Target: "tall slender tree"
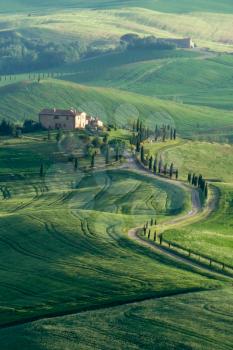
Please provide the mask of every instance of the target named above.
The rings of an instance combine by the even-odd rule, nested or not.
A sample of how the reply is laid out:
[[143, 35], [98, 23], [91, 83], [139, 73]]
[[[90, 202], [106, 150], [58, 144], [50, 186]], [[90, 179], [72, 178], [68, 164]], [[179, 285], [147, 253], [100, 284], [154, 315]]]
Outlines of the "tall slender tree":
[[141, 146], [141, 161], [143, 164], [145, 160], [144, 151], [144, 146]]
[[174, 165], [175, 164], [171, 163], [169, 171], [169, 175], [171, 179], [173, 175]]

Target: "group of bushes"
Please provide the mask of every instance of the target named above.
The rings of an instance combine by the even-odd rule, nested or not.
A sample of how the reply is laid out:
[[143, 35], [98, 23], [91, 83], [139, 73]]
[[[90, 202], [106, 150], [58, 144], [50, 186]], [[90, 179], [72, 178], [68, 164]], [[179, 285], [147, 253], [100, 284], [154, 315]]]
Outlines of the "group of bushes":
[[157, 39], [155, 36], [140, 37], [136, 34], [127, 34], [121, 37], [121, 45], [127, 49], [146, 49], [167, 50], [172, 50], [176, 49], [176, 45], [173, 43], [168, 42], [161, 39]]
[[0, 36], [0, 74], [10, 74], [51, 68], [70, 63], [77, 62], [87, 49], [85, 43], [81, 41], [71, 41], [69, 40], [61, 42], [56, 41], [52, 42], [47, 40], [41, 39], [26, 38], [15, 32], [2, 32]]

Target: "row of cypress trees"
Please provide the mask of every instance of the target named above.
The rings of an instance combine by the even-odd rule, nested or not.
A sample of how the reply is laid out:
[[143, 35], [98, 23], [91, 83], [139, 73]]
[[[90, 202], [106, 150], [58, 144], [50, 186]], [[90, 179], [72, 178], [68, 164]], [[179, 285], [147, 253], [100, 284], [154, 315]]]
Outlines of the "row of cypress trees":
[[179, 173], [178, 169], [175, 169], [174, 164], [175, 163], [171, 163], [170, 166], [166, 163], [164, 165], [161, 157], [158, 162], [157, 157], [153, 158], [152, 156], [148, 159], [145, 158], [144, 146], [142, 145], [140, 148], [140, 159], [142, 163], [146, 166], [148, 166], [148, 169], [155, 174], [158, 174], [168, 176], [172, 179], [174, 174], [177, 181], [178, 180], [179, 174]]
[[206, 199], [208, 196], [208, 184], [206, 180], [205, 180], [201, 174], [199, 176], [194, 173], [189, 172], [188, 175], [188, 183], [194, 186], [195, 187], [199, 188], [201, 190], [205, 197]]

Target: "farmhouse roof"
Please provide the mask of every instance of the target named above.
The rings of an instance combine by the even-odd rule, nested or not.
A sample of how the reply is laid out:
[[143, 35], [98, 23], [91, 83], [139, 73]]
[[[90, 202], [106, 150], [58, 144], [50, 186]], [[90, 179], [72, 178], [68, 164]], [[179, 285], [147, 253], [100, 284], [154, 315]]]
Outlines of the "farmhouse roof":
[[53, 108], [55, 109], [44, 109], [39, 113], [40, 115], [53, 116], [70, 116], [74, 117], [81, 113], [75, 109], [71, 109], [67, 110], [59, 109]]

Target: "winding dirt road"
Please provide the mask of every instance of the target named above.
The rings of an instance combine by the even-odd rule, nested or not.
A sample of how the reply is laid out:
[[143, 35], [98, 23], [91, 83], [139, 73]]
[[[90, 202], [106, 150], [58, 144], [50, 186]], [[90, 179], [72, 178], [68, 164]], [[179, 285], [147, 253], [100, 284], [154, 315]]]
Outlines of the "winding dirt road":
[[[171, 226], [172, 227], [187, 223], [188, 219], [197, 217], [197, 221], [199, 217], [198, 214], [203, 213], [203, 217], [208, 217], [211, 213], [215, 211], [218, 203], [218, 194], [216, 193], [208, 202], [205, 208], [202, 208], [198, 190], [191, 187], [181, 181], [171, 180], [167, 178], [154, 175], [140, 163], [134, 160], [132, 156], [128, 155], [126, 156], [127, 162], [122, 166], [126, 169], [134, 170], [139, 173], [150, 177], [159, 179], [159, 180], [173, 185], [181, 188], [186, 191], [190, 192], [191, 198], [192, 208], [189, 212], [185, 214], [172, 219], [166, 222], [161, 226], [158, 226], [160, 233], [163, 232]], [[137, 227], [131, 229], [128, 233], [129, 238], [132, 239], [141, 245], [148, 248], [153, 252], [162, 254], [171, 259], [175, 261], [180, 262], [193, 268], [198, 272], [207, 272], [215, 277], [226, 278], [233, 278], [223, 273], [214, 271], [212, 268], [191, 260], [180, 255], [173, 251], [167, 249], [167, 248], [154, 243], [155, 242], [149, 241], [144, 239], [139, 236], [139, 231], [142, 227]]]

